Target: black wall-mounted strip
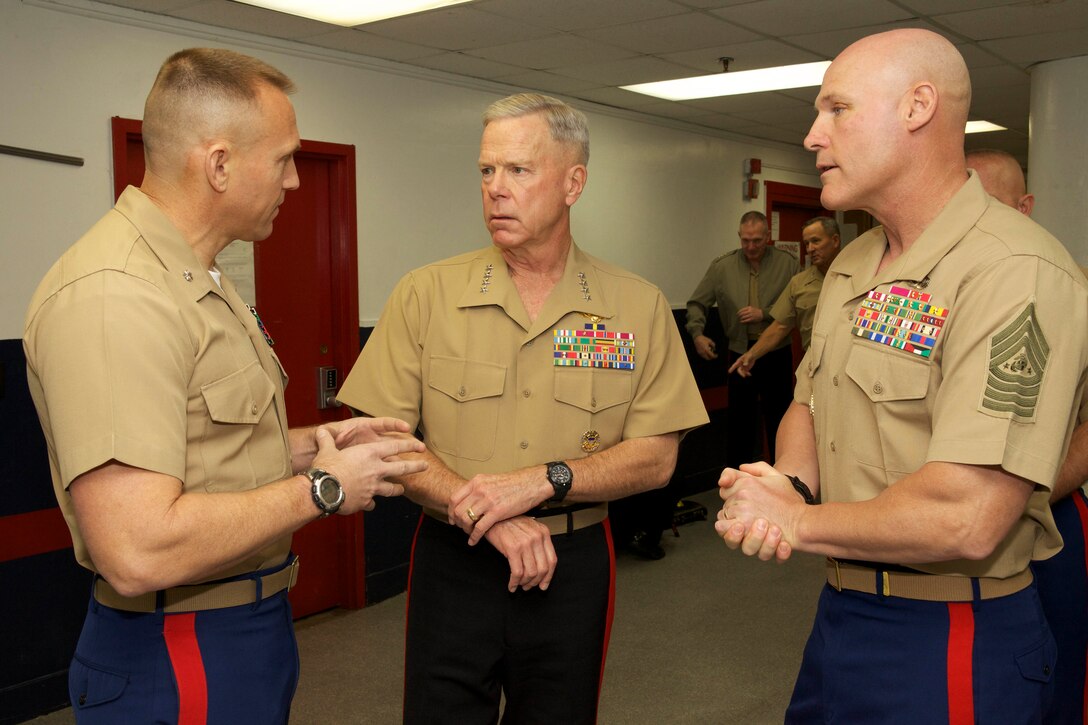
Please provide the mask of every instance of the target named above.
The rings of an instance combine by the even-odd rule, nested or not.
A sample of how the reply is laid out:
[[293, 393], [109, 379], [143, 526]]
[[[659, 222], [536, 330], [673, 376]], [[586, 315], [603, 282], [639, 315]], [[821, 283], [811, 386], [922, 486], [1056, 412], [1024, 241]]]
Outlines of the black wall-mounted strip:
[[3, 145], [0, 145], [0, 154], [4, 154], [77, 166], [84, 166], [84, 159], [80, 157], [69, 156]]

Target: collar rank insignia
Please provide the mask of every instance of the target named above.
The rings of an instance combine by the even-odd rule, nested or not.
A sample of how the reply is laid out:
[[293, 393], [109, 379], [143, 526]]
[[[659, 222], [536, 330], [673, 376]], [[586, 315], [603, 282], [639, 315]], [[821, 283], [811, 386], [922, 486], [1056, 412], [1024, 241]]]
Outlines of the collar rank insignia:
[[607, 331], [604, 324], [597, 322], [585, 323], [583, 330], [563, 329], [554, 329], [553, 366], [590, 367], [629, 370], [635, 370], [635, 343], [633, 333]]
[[274, 341], [270, 336], [261, 318], [255, 308], [247, 304], [246, 306], [256, 320], [258, 327], [266, 342], [271, 347], [275, 345]]
[[579, 285], [584, 300], [588, 301], [592, 299], [590, 294], [586, 275], [582, 272], [578, 272], [577, 275], [579, 279]]
[[493, 264], [488, 263], [481, 281], [480, 292], [481, 294], [485, 294], [488, 292], [489, 286], [492, 280]]
[[930, 304], [931, 294], [893, 284], [888, 291], [872, 290], [861, 303], [858, 309], [852, 334], [880, 344], [887, 345], [926, 358], [930, 357], [949, 312], [948, 308], [938, 307]]

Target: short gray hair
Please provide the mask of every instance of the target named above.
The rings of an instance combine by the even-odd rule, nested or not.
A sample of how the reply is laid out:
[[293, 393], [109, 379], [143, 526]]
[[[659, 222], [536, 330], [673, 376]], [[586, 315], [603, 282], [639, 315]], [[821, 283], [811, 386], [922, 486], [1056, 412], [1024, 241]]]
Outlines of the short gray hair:
[[802, 229], [817, 223], [821, 224], [824, 232], [827, 236], [832, 237], [840, 234], [839, 225], [835, 219], [827, 216], [817, 216], [807, 221], [803, 224]]
[[485, 110], [483, 117], [484, 128], [490, 123], [500, 119], [517, 118], [533, 114], [543, 114], [548, 125], [552, 139], [556, 142], [574, 147], [578, 154], [579, 163], [588, 165], [589, 155], [589, 140], [588, 123], [584, 114], [564, 102], [552, 97], [535, 93], [522, 93], [509, 96], [493, 103]]

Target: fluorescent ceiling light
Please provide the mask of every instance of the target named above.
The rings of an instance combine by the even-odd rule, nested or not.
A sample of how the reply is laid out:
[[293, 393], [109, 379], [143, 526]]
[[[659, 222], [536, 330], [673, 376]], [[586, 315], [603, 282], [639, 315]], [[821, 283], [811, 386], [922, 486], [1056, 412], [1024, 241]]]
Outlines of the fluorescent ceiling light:
[[1006, 127], [1000, 126], [987, 121], [969, 121], [966, 123], [965, 132], [968, 134], [1007, 130]]
[[746, 71], [734, 71], [702, 76], [650, 83], [622, 86], [623, 89], [674, 101], [761, 92], [802, 87], [819, 86], [830, 61], [817, 62], [775, 67]]
[[471, 0], [235, 0], [243, 3], [325, 22], [351, 27], [390, 18], [462, 3]]

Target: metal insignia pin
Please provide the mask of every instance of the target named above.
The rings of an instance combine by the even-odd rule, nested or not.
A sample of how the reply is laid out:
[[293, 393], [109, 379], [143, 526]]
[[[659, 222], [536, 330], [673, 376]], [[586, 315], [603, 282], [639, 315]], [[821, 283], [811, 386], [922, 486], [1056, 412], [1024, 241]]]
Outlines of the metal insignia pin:
[[589, 430], [582, 434], [581, 447], [586, 453], [596, 451], [600, 445], [600, 436], [597, 430]]
[[183, 271], [183, 278], [188, 282], [193, 282], [193, 276], [190, 270], [187, 269]]

